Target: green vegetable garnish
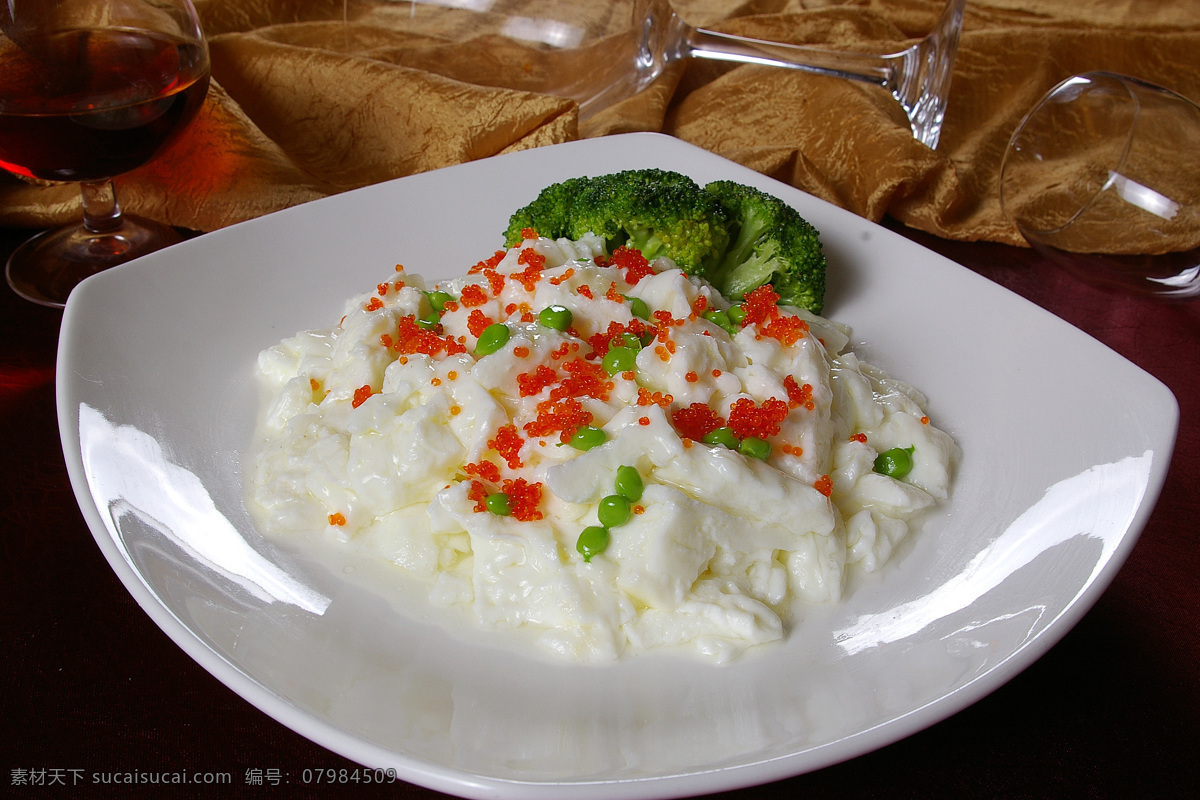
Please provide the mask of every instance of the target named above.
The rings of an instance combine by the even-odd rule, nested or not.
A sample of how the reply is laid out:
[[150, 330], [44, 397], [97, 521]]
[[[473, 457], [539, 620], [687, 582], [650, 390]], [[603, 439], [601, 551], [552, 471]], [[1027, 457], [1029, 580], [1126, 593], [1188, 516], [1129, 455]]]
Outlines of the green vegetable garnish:
[[727, 312], [717, 309], [709, 309], [702, 314], [703, 318], [715, 324], [731, 335], [735, 334], [736, 330]]
[[745, 319], [747, 312], [746, 308], [741, 305], [735, 305], [728, 310], [727, 315], [733, 326], [740, 327]]
[[651, 313], [647, 303], [643, 299], [636, 297], [629, 297], [631, 314], [636, 317], [648, 321], [651, 319]]
[[440, 314], [444, 311], [446, 303], [454, 300], [453, 296], [444, 291], [436, 290], [425, 293], [433, 309]]
[[543, 309], [538, 315], [538, 322], [543, 326], [554, 330], [563, 331], [567, 330], [571, 325], [573, 321], [573, 314], [569, 309], [561, 305], [552, 305]]
[[493, 514], [500, 516], [510, 516], [512, 513], [509, 495], [500, 491], [489, 495], [485, 499], [485, 503], [487, 510]]
[[620, 526], [628, 520], [631, 514], [631, 504], [627, 498], [618, 494], [605, 496], [600, 502], [598, 509], [598, 518], [601, 524], [608, 528]]
[[644, 488], [644, 484], [639, 472], [635, 467], [624, 465], [617, 468], [614, 486], [617, 493], [631, 502], [637, 502], [641, 498]]
[[610, 348], [602, 360], [602, 366], [611, 376], [620, 373], [636, 369], [636, 353], [628, 347], [618, 346]]
[[602, 429], [592, 426], [581, 426], [570, 439], [569, 444], [579, 450], [586, 451], [602, 444], [606, 441], [607, 437], [606, 433]]
[[428, 312], [418, 317], [416, 321], [418, 326], [425, 330], [434, 330], [440, 323], [440, 315], [437, 310], [432, 309]]
[[[504, 234], [507, 247], [514, 247], [522, 240], [521, 230], [531, 227], [544, 237], [578, 239], [590, 232], [604, 238], [609, 252], [622, 245], [639, 250], [649, 262], [665, 256], [686, 272], [706, 278], [726, 297], [736, 301], [765, 283], [771, 285], [783, 304], [800, 306], [819, 314], [823, 305], [826, 263], [817, 231], [785, 201], [751, 186], [728, 181], [715, 181], [703, 187], [679, 172], [651, 168], [630, 170], [593, 177], [578, 177], [546, 187], [531, 203], [513, 213]], [[644, 317], [634, 303], [634, 315]]]
[[475, 350], [477, 355], [486, 356], [499, 350], [507, 343], [510, 337], [510, 331], [504, 323], [495, 323], [486, 327], [481, 333], [478, 339]]
[[732, 449], [738, 449], [740, 443], [738, 438], [731, 428], [722, 426], [715, 429], [703, 437], [703, 443], [711, 445], [720, 445]]
[[771, 446], [769, 442], [758, 437], [748, 436], [738, 445], [738, 451], [745, 456], [766, 460], [769, 456], [771, 452]]
[[576, 547], [577, 551], [583, 555], [585, 562], [590, 562], [592, 557], [604, 551], [610, 542], [610, 533], [606, 528], [599, 526], [587, 526], [580, 534], [577, 540]]
[[873, 468], [875, 472], [897, 479], [901, 479], [909, 474], [914, 466], [912, 457], [915, 447], [911, 446], [907, 448], [892, 448], [881, 453], [876, 457]]

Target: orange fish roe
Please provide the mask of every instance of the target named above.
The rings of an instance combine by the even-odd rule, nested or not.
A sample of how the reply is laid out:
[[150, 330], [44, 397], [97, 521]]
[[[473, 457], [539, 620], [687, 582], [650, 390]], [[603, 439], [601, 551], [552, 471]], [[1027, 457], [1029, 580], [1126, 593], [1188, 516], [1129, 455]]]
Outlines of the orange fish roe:
[[[523, 271], [512, 273], [511, 277], [520, 282], [527, 292], [533, 293], [541, 279], [544, 260], [544, 257], [540, 257], [542, 263], [529, 263]], [[541, 256], [530, 250], [523, 250], [520, 259], [524, 258], [526, 253], [531, 253]]]
[[462, 305], [469, 308], [481, 306], [487, 302], [488, 298], [485, 291], [481, 286], [474, 284], [469, 284], [463, 287], [460, 298]]
[[448, 300], [443, 305], [443, 310], [446, 312], [456, 312], [460, 307], [458, 301]]
[[673, 401], [673, 396], [656, 391], [652, 392], [644, 387], [639, 387], [637, 403], [640, 406], [657, 405], [663, 408], [667, 408]]
[[530, 352], [529, 348], [522, 346], [517, 346], [513, 348], [513, 356], [520, 358], [525, 358], [529, 356]]
[[731, 405], [728, 421], [729, 426], [739, 438], [754, 437], [765, 439], [778, 434], [780, 430], [779, 423], [785, 419], [789, 411], [787, 403], [773, 397], [767, 399], [760, 405], [756, 405], [753, 400], [743, 397]]
[[763, 330], [763, 334], [779, 341], [785, 346], [793, 345], [806, 335], [809, 329], [808, 323], [795, 315], [783, 315], [771, 320]]
[[403, 272], [405, 271], [405, 267], [401, 264], [397, 263], [394, 268], [396, 272]]
[[665, 362], [670, 360], [670, 355], [666, 347], [662, 345], [655, 345], [654, 351], [661, 361]]
[[719, 378], [723, 374], [721, 370], [714, 368], [711, 372], [712, 377]]
[[391, 344], [391, 348], [403, 354], [410, 354], [421, 353], [432, 356], [444, 350], [447, 354], [452, 355], [466, 352], [465, 345], [451, 337], [443, 337], [434, 332], [421, 329], [417, 324], [414, 316], [410, 315], [399, 319], [396, 340]]
[[530, 227], [523, 227], [520, 232], [521, 237], [523, 240], [534, 239], [538, 239], [539, 235], [536, 230]]
[[793, 376], [789, 375], [784, 378], [783, 383], [788, 396], [789, 406], [793, 408], [802, 406], [809, 410], [815, 409], [815, 404], [812, 398], [812, 386], [807, 383], [800, 385]]
[[449, 409], [450, 416], [456, 416], [461, 413], [462, 409], [456, 405], [451, 405]]
[[372, 396], [373, 392], [369, 385], [364, 385], [354, 391], [352, 402], [352, 407], [357, 408], [363, 404], [368, 398]]
[[492, 269], [498, 265], [507, 254], [505, 250], [497, 250], [490, 258], [484, 261], [480, 261], [468, 270], [468, 274], [475, 274], [481, 272], [486, 269]]
[[649, 417], [643, 416], [638, 419], [638, 424], [642, 426], [649, 426], [651, 421]]
[[549, 282], [554, 286], [558, 286], [570, 279], [575, 274], [575, 270], [570, 267], [560, 275], [554, 278], [551, 278]]
[[527, 310], [522, 312], [520, 319], [521, 323], [533, 323], [536, 319], [536, 317], [531, 311]]
[[483, 274], [488, 281], [493, 295], [499, 295], [503, 290], [505, 282], [505, 277], [492, 269], [484, 269]]
[[744, 306], [747, 313], [742, 325], [746, 326], [764, 322], [778, 315], [777, 303], [779, 296], [773, 289], [770, 284], [764, 284], [744, 297]]
[[868, 440], [867, 434], [860, 432], [850, 435], [850, 440], [865, 444]]
[[647, 260], [640, 251], [625, 246], [621, 246], [615, 249], [605, 265], [619, 268], [624, 270], [625, 281], [631, 285], [635, 285], [644, 277], [655, 274]]
[[610, 284], [605, 294], [606, 299], [615, 302], [624, 304], [626, 298], [619, 292], [617, 290], [615, 281], [610, 283]]
[[533, 266], [539, 269], [544, 268], [546, 257], [535, 250], [531, 248], [525, 248], [518, 254], [518, 264]]
[[523, 466], [518, 452], [525, 441], [520, 436], [515, 425], [509, 424], [500, 427], [494, 438], [488, 441], [488, 446], [496, 450], [505, 460], [510, 469], [517, 469]]
[[474, 502], [473, 510], [478, 513], [487, 511], [486, 498], [490, 493], [486, 486], [478, 481], [472, 481], [468, 490], [468, 499]]
[[697, 441], [702, 441], [706, 435], [724, 424], [722, 417], [704, 403], [700, 402], [695, 402], [688, 406], [677, 410], [672, 415], [672, 422], [681, 436]]
[[615, 321], [610, 321], [606, 330], [592, 335], [587, 340], [593, 351], [595, 358], [603, 358], [617, 339], [628, 333], [640, 339], [649, 329], [641, 320], [634, 318], [624, 325]]
[[511, 513], [514, 518], [520, 521], [534, 521], [542, 519], [543, 515], [539, 508], [542, 496], [542, 486], [540, 482], [528, 483], [523, 477], [512, 480], [506, 479], [501, 486], [502, 491], [508, 495]]
[[373, 297], [365, 304], [364, 309], [369, 312], [381, 309], [385, 306], [379, 297]]
[[785, 443], [781, 445], [779, 449], [786, 454], [796, 457], [801, 457], [803, 454], [803, 448]]
[[463, 466], [462, 470], [465, 474], [495, 483], [499, 483], [500, 479], [500, 474], [498, 465], [491, 461], [484, 460], [477, 463], [468, 463]]
[[589, 299], [595, 299], [591, 287], [587, 284], [581, 284], [576, 290], [577, 294], [578, 294]]
[[645, 508], [642, 504], [638, 504], [633, 506], [632, 511], [635, 515], [640, 515], [645, 512]]
[[448, 380], [453, 381], [457, 380], [458, 376], [457, 371], [452, 370], [447, 373]]
[[524, 397], [534, 396], [541, 392], [545, 387], [558, 381], [558, 375], [555, 370], [545, 365], [538, 365], [534, 372], [518, 374], [517, 380], [519, 396]]
[[565, 357], [571, 349], [572, 342], [564, 341], [560, 346], [550, 353], [550, 358], [553, 360], [558, 360]]
[[832, 480], [830, 476], [826, 474], [814, 481], [814, 487], [823, 495], [827, 497], [831, 496], [833, 488]]
[[314, 378], [310, 378], [310, 387], [313, 392], [317, 392], [321, 390], [321, 383]]
[[430, 380], [431, 385], [435, 387], [440, 386], [442, 382], [440, 378], [435, 377]]
[[923, 416], [920, 418], [920, 422], [925, 425], [931, 424], [930, 423], [930, 418], [927, 416]]
[[696, 300], [692, 303], [691, 310], [691, 320], [701, 316], [708, 308], [708, 297], [702, 294], [697, 296]]
[[579, 400], [573, 397], [568, 397], [560, 400], [545, 400], [537, 405], [537, 417], [522, 427], [531, 437], [547, 437], [554, 433], [558, 433], [561, 442], [568, 443], [579, 427], [590, 424], [594, 416], [583, 407]]
[[391, 287], [387, 282], [377, 284], [377, 293], [382, 297], [386, 295]]
[[347, 524], [347, 518], [340, 512], [336, 512], [328, 515], [328, 523], [332, 526], [343, 526]]
[[562, 367], [568, 374], [557, 387], [551, 390], [550, 399], [554, 400], [570, 397], [591, 397], [606, 401], [614, 385], [608, 378], [608, 374], [601, 365], [581, 359], [574, 359], [563, 363]]
[[698, 382], [699, 378], [698, 374], [694, 371], [688, 371], [685, 375], [685, 381], [692, 383]]
[[468, 315], [467, 325], [469, 332], [476, 337], [480, 336], [483, 331], [496, 321], [486, 315], [476, 307]]

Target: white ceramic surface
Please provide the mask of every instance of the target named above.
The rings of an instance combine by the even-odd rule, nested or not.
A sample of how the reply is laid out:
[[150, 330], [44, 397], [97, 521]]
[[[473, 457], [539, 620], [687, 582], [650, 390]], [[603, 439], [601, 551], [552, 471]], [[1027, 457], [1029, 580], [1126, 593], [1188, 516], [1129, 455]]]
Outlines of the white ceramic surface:
[[[1071, 326], [968, 270], [867, 221], [682, 142], [656, 134], [633, 134], [521, 152], [377, 185], [220, 230], [87, 280], [70, 298], [63, 322], [58, 374], [59, 416], [67, 465], [81, 507], [105, 556], [142, 608], [196, 661], [255, 706], [314, 741], [369, 767], [394, 768], [404, 780], [462, 796], [509, 798], [661, 798], [711, 792], [797, 775], [881, 747], [947, 717], [996, 688], [1044, 653], [1087, 611], [1123, 563], [1160, 492], [1177, 428], [1178, 404], [1159, 381]], [[673, 655], [651, 655], [608, 666], [558, 665], [482, 639], [453, 635], [415, 604], [408, 614], [365, 586], [353, 563], [323, 564], [262, 537], [244, 509], [241, 471], [257, 413], [254, 361], [259, 350], [300, 329], [330, 325], [345, 299], [382, 279], [397, 261], [432, 278], [458, 274], [499, 247], [508, 215], [548, 184], [571, 176], [650, 166], [755, 184], [788, 200], [821, 230], [831, 268], [826, 314], [853, 326], [860, 354], [928, 394], [932, 417], [963, 447], [952, 496], [883, 573], [855, 585], [841, 605], [804, 609], [788, 639], [720, 668]]]

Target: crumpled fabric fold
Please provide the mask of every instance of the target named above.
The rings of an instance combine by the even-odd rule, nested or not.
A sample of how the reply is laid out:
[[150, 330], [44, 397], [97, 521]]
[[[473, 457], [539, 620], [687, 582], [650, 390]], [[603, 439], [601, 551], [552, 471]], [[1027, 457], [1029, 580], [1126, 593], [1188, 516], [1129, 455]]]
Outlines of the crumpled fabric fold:
[[[506, 42], [487, 29], [453, 32], [453, 40], [407, 32], [397, 14], [437, 12], [435, 5], [381, 0], [196, 0], [212, 53], [213, 83], [208, 100], [195, 122], [153, 162], [116, 180], [124, 209], [189, 229], [210, 230], [353, 188], [498, 154], [583, 138], [635, 131], [659, 131], [683, 139], [873, 220], [887, 216], [942, 238], [1023, 243], [1001, 212], [998, 195], [1000, 165], [1007, 140], [1023, 115], [1044, 92], [1070, 74], [1099, 69], [1131, 74], [1200, 100], [1200, 0], [969, 0], [945, 122], [937, 151], [914, 141], [899, 105], [882, 89], [850, 81], [764, 66], [695, 61], [675, 64], [641, 93], [595, 113], [581, 114], [576, 102], [541, 91], [562, 65], [555, 54]], [[880, 53], [898, 51], [929, 32], [945, 3], [935, 0], [674, 0], [673, 7], [687, 22], [725, 32], [793, 43]], [[0, 226], [43, 227], [70, 221], [80, 213], [77, 187], [29, 182], [0, 176]], [[554, 7], [576, 7], [598, 26], [619, 24], [604, 17], [606, 5], [584, 0], [557, 0]], [[603, 45], [587, 56], [604, 69]], [[602, 172], [604, 164], [586, 164], [580, 172]], [[527, 0], [533, 11], [550, 0]]]

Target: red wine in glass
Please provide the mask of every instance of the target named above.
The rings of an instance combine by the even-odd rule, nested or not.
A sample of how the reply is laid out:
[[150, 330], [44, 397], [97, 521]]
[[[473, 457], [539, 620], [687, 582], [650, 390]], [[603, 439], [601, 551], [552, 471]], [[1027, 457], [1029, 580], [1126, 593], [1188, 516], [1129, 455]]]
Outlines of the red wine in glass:
[[0, 58], [0, 166], [20, 175], [50, 181], [95, 181], [123, 174], [146, 163], [198, 111], [208, 88], [207, 60], [200, 55], [201, 47], [157, 32], [100, 30], [65, 31], [49, 39], [37, 57], [17, 49]]
[[196, 115], [206, 96], [209, 82], [209, 54], [190, 0], [100, 0], [88, 3], [16, 4], [27, 16], [14, 18], [11, 5], [0, 12], [0, 167], [25, 178], [81, 184], [84, 224], [43, 233], [18, 248], [10, 258], [5, 273], [14, 291], [35, 302], [61, 307], [74, 286], [90, 275], [179, 241], [182, 237], [170, 227], [121, 213], [111, 179], [151, 161]]

